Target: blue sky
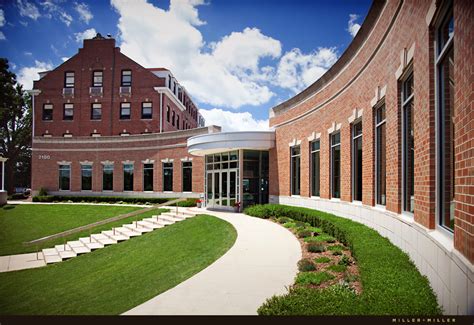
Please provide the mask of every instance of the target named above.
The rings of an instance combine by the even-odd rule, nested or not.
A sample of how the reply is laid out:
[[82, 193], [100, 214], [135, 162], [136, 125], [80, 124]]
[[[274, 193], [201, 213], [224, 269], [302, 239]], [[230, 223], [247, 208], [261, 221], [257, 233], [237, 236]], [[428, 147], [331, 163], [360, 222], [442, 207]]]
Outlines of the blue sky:
[[227, 130], [262, 129], [267, 127], [268, 109], [293, 96], [316, 80], [332, 65], [348, 46], [368, 12], [371, 1], [367, 0], [288, 1], [280, 0], [147, 0], [74, 1], [64, 0], [13, 0], [0, 2], [0, 56], [8, 58], [19, 81], [29, 88], [33, 79], [37, 79], [37, 72], [54, 68], [76, 53], [82, 45], [82, 39], [91, 37], [97, 32], [114, 35], [123, 53], [146, 67], [168, 67], [191, 95], [200, 108], [208, 123], [219, 124]]

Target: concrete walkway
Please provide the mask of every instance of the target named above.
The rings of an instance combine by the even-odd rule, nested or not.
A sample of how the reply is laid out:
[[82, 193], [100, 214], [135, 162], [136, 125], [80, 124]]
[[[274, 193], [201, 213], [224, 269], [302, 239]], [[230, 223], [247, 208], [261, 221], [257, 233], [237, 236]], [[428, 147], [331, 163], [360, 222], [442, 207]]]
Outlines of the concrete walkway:
[[290, 231], [270, 221], [251, 217], [238, 213], [231, 213], [208, 211], [204, 209], [192, 208], [188, 211], [204, 213], [218, 217], [231, 223], [237, 231], [238, 237], [233, 247], [218, 260], [199, 273], [169, 290], [128, 311], [123, 315], [249, 315], [256, 314], [259, 306], [268, 298], [277, 294], [283, 294], [287, 292], [287, 287], [293, 284], [297, 271], [297, 263], [301, 257], [301, 250], [299, 242]]

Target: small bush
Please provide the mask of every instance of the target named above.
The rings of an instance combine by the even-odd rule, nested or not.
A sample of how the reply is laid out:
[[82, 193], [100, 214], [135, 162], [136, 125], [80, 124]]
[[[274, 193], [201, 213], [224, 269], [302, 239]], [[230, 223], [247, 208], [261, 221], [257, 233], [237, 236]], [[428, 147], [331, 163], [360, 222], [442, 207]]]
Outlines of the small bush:
[[356, 275], [347, 273], [344, 276], [344, 281], [350, 283], [350, 282], [354, 282], [358, 280], [360, 278]]
[[297, 235], [299, 238], [303, 238], [310, 237], [312, 236], [312, 232], [307, 230], [302, 230], [298, 232]]
[[39, 189], [38, 196], [47, 196], [48, 194], [48, 192], [46, 188], [42, 187]]
[[296, 224], [293, 222], [287, 222], [282, 225], [286, 228], [292, 228], [296, 227]]
[[26, 196], [22, 193], [16, 193], [12, 194], [12, 195], [8, 197], [8, 200], [19, 200], [27, 198], [27, 196]]
[[101, 197], [93, 196], [53, 196], [49, 195], [43, 196], [38, 195], [38, 196], [33, 197], [33, 202], [76, 202], [99, 203], [111, 203], [122, 202], [136, 204], [161, 204], [174, 199], [172, 198], [149, 198], [127, 197], [117, 197], [99, 196]]
[[304, 228], [310, 226], [310, 224], [304, 222], [298, 221], [295, 222], [296, 227], [299, 227]]
[[307, 242], [316, 242], [323, 243], [321, 242], [333, 243], [335, 242], [335, 238], [329, 235], [325, 234], [321, 234], [321, 235], [313, 237], [307, 238], [304, 240]]
[[313, 262], [309, 259], [301, 259], [298, 263], [298, 269], [299, 271], [304, 272], [312, 271], [316, 270], [316, 267]]
[[344, 249], [345, 248], [341, 245], [331, 245], [333, 246], [328, 246], [327, 249], [331, 251], [335, 251], [339, 250], [339, 251]]
[[317, 263], [327, 263], [331, 261], [332, 260], [328, 257], [324, 256], [322, 257], [321, 257], [314, 259], [314, 262]]
[[335, 256], [337, 256], [342, 255], [342, 251], [338, 250], [334, 250], [332, 254]]
[[342, 255], [342, 256], [339, 262], [338, 263], [339, 265], [343, 265], [347, 266], [351, 264], [352, 263], [350, 258], [346, 255]]
[[322, 234], [322, 230], [320, 228], [316, 227], [307, 227], [306, 229], [318, 235]]
[[324, 252], [325, 250], [325, 246], [321, 244], [317, 243], [308, 243], [307, 246], [307, 250], [310, 252], [317, 253]]
[[289, 222], [294, 222], [294, 220], [290, 218], [286, 217], [279, 217], [281, 218], [277, 218], [277, 222], [281, 224], [283, 224]]
[[347, 266], [346, 265], [342, 265], [336, 264], [338, 265], [331, 265], [326, 268], [328, 270], [340, 273], [344, 272], [347, 268]]
[[310, 284], [315, 285], [319, 285], [324, 282], [329, 280], [334, 279], [334, 276], [326, 272], [322, 271], [323, 272], [305, 272], [299, 273], [295, 281], [295, 284], [306, 285]]

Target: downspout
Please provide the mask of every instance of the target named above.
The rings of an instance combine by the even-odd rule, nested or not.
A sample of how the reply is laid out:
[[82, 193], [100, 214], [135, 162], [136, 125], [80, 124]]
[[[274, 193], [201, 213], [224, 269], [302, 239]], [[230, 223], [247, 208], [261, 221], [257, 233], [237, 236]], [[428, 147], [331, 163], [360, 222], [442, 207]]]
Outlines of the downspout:
[[160, 133], [162, 133], [163, 123], [163, 94], [164, 93], [160, 92]]

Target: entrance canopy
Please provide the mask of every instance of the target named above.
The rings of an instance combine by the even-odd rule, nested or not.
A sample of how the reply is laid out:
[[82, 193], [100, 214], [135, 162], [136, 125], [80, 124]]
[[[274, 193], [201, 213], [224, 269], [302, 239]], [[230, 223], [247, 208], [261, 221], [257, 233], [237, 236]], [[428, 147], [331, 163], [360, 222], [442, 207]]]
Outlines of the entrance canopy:
[[214, 133], [196, 136], [189, 138], [187, 143], [188, 147], [188, 152], [193, 155], [199, 156], [203, 156], [216, 153], [242, 149], [257, 150], [269, 150], [275, 146], [275, 135], [274, 131], [241, 131], [237, 132], [230, 132]]

